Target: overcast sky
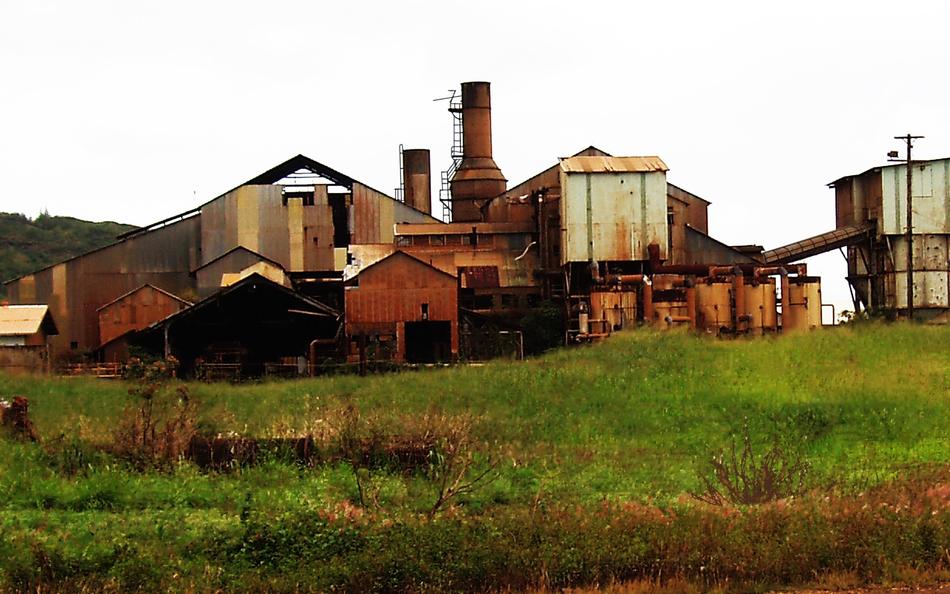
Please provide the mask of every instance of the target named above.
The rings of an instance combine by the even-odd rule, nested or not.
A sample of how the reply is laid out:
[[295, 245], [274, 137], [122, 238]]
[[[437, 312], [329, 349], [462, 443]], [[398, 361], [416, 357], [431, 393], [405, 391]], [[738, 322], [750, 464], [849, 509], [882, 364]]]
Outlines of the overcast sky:
[[[188, 210], [300, 152], [388, 193], [398, 184], [398, 146], [431, 148], [434, 173], [450, 165], [451, 120], [445, 104], [431, 101], [465, 80], [492, 82], [494, 157], [512, 184], [591, 144], [617, 155], [660, 155], [670, 168], [669, 181], [710, 200], [710, 234], [730, 244], [756, 243], [770, 248], [834, 228], [833, 192], [824, 184], [882, 163], [887, 151], [901, 146], [891, 137], [908, 132], [927, 136], [916, 145], [919, 158], [950, 157], [950, 95], [948, 87], [950, 5], [940, 2], [615, 2], [280, 2], [176, 2], [0, 0], [0, 211], [63, 215], [143, 225]], [[849, 305], [843, 258], [836, 252], [810, 260], [811, 270], [823, 276], [826, 301]]]

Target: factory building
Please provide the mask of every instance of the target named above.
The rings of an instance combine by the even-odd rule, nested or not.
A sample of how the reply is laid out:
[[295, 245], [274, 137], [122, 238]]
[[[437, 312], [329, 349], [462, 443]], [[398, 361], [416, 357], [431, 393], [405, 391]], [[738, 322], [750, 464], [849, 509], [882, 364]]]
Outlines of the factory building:
[[318, 373], [322, 367], [383, 360], [398, 363], [429, 363], [523, 352], [532, 312], [559, 311], [559, 343], [593, 341], [633, 325], [684, 326], [714, 334], [759, 334], [821, 325], [820, 283], [786, 253], [783, 266], [771, 264], [758, 246], [729, 246], [708, 235], [708, 201], [667, 181], [668, 166], [659, 156], [614, 156], [593, 146], [552, 162], [552, 166], [511, 188], [492, 154], [490, 83], [462, 83], [459, 102], [450, 101], [454, 138], [451, 166], [441, 176], [442, 221], [431, 215], [431, 158], [428, 149], [400, 149], [400, 186], [393, 198], [306, 156], [297, 155], [194, 209], [121, 236], [114, 244], [6, 283], [14, 302], [48, 305], [62, 333], [51, 338], [54, 354], [64, 358], [84, 354], [100, 360], [122, 360], [133, 346], [179, 359], [183, 372], [205, 377], [231, 377], [276, 373]]
[[[848, 278], [857, 307], [886, 310], [901, 315], [906, 314], [908, 301], [907, 181], [908, 169], [903, 165], [894, 165], [874, 168], [857, 175], [843, 177], [829, 184], [835, 191], [836, 219], [836, 232], [854, 235], [855, 241], [848, 248]], [[911, 169], [911, 194], [913, 213], [911, 248], [912, 252], [913, 305], [916, 317], [926, 320], [947, 319], [950, 308], [950, 158], [915, 162]]]

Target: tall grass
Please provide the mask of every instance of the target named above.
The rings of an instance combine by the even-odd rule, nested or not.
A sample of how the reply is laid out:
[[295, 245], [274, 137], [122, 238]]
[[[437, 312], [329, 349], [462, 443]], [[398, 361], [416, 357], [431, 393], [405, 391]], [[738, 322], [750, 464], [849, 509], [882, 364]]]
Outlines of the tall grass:
[[[359, 575], [399, 582], [399, 567], [382, 568], [362, 544], [396, 538], [391, 561], [411, 552], [421, 576], [464, 581], [465, 572], [440, 577], [427, 569], [442, 552], [423, 546], [430, 536], [448, 543], [491, 538], [516, 546], [542, 541], [558, 579], [529, 572], [498, 580], [499, 587], [550, 587], [610, 579], [657, 579], [656, 574], [632, 571], [644, 542], [631, 536], [605, 557], [596, 557], [594, 544], [613, 524], [584, 524], [602, 505], [617, 511], [631, 505], [650, 514], [681, 507], [683, 493], [701, 488], [700, 477], [709, 458], [746, 428], [755, 448], [781, 438], [810, 464], [809, 487], [818, 506], [823, 495], [851, 499], [917, 469], [950, 465], [950, 328], [868, 324], [791, 336], [731, 341], [644, 330], [617, 334], [603, 344], [552, 352], [532, 360], [358, 378], [353, 376], [240, 384], [190, 384], [201, 430], [258, 437], [332, 434], [340, 410], [353, 406], [387, 431], [403, 431], [424, 414], [471, 417], [475, 438], [501, 460], [496, 481], [457, 500], [444, 519], [429, 523], [417, 519], [432, 507], [432, 491], [423, 474], [372, 471], [380, 516], [364, 521], [350, 546], [319, 578], [325, 585], [346, 584]], [[188, 575], [191, 582], [235, 586], [234, 576], [256, 576], [247, 589], [291, 589], [279, 544], [320, 556], [295, 539], [321, 509], [353, 510], [360, 498], [356, 475], [343, 459], [309, 468], [274, 459], [226, 473], [204, 473], [186, 463], [156, 472], [137, 472], [94, 446], [109, 443], [130, 399], [128, 383], [74, 378], [0, 377], [0, 396], [25, 395], [43, 444], [4, 443], [0, 464], [0, 559], [0, 583], [36, 585], [74, 580], [76, 588], [169, 589], [172, 575]], [[897, 552], [913, 566], [915, 546], [940, 557], [931, 544], [934, 534], [947, 535], [944, 514], [929, 527], [913, 519], [899, 526], [908, 545]], [[502, 562], [497, 550], [465, 546], [452, 559], [477, 575]], [[254, 545], [275, 556], [276, 566], [261, 573], [254, 564], [264, 559], [234, 548]], [[765, 515], [749, 521], [734, 537], [745, 543], [760, 538]], [[537, 532], [534, 517], [552, 512], [566, 532]], [[683, 544], [720, 520], [682, 526]], [[829, 571], [860, 572], [871, 563], [863, 556], [853, 567], [824, 563]], [[555, 545], [559, 537], [578, 544], [578, 560]], [[666, 541], [659, 522], [649, 529], [660, 544]], [[867, 550], [880, 551], [896, 545], [882, 541]], [[788, 574], [801, 582], [801, 565]], [[248, 526], [264, 532], [255, 541]], [[703, 578], [683, 569], [682, 577]]]

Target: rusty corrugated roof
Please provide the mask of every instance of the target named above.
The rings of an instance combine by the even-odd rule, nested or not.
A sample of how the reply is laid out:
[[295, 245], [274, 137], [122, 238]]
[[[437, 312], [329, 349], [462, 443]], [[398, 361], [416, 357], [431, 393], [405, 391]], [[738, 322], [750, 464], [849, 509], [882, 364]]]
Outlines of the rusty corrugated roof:
[[596, 156], [576, 156], [561, 160], [560, 165], [562, 171], [569, 173], [622, 172], [647, 172], [668, 171], [666, 164], [657, 156], [636, 156], [618, 157]]
[[44, 320], [48, 314], [48, 305], [5, 305], [0, 307], [0, 336], [23, 335], [32, 335], [39, 331]]

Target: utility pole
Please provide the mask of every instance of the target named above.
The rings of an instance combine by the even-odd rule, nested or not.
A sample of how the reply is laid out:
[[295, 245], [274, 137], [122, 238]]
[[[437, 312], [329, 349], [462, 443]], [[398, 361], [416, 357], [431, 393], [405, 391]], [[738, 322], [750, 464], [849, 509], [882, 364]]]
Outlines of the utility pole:
[[[913, 255], [913, 212], [912, 189], [912, 155], [913, 141], [925, 137], [908, 134], [893, 138], [905, 141], [906, 145], [906, 218], [907, 270], [906, 282], [907, 302], [907, 320], [913, 321], [914, 315]], [[891, 161], [899, 161], [897, 151], [891, 151], [888, 155]]]

